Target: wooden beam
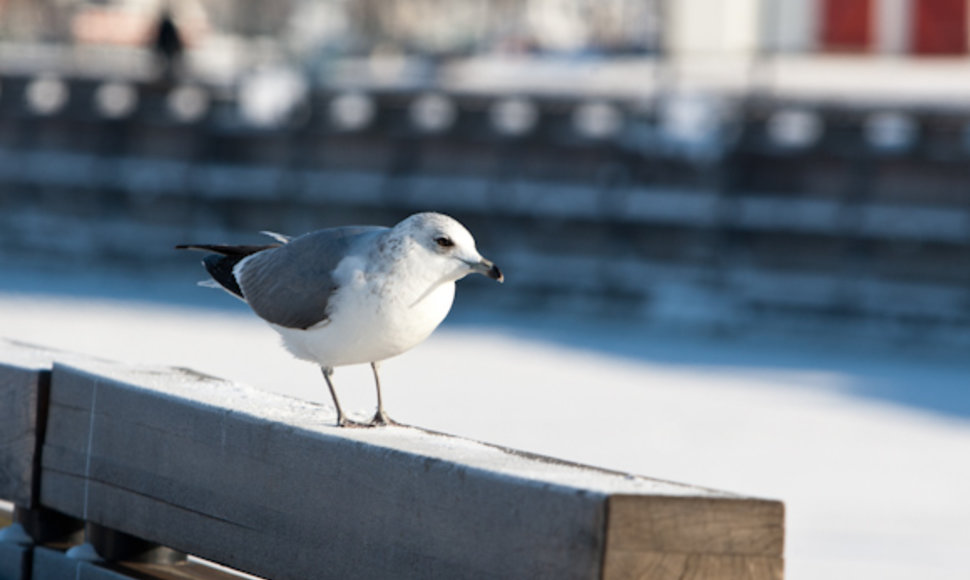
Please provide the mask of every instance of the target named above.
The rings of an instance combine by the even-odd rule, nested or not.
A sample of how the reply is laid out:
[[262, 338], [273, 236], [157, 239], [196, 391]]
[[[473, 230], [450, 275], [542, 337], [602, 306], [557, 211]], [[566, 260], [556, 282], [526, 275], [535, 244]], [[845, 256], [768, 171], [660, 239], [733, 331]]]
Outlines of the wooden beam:
[[724, 579], [780, 578], [783, 517], [780, 503], [595, 469], [412, 428], [338, 429], [324, 408], [187, 371], [84, 364], [54, 367], [51, 384], [50, 422], [43, 453], [41, 503], [56, 510], [251, 573], [286, 580], [321, 576], [370, 578], [487, 577], [516, 578], [621, 578], [629, 569], [717, 569]]
[[738, 579], [783, 578], [784, 505], [779, 502], [718, 498], [676, 497], [652, 497], [620, 495], [610, 498], [603, 580], [649, 579], [653, 580], [714, 578]]
[[[316, 577], [323, 571], [338, 577], [669, 578], [717, 578], [753, 580], [782, 577], [783, 505], [779, 503], [591, 468], [413, 428], [337, 429], [324, 408], [179, 369], [136, 368], [6, 342], [0, 345], [0, 391], [4, 398], [0, 458], [5, 474], [0, 497], [59, 512], [252, 573], [280, 579]], [[48, 381], [50, 392], [46, 437], [42, 396]], [[43, 440], [40, 470], [28, 468], [37, 463], [37, 440]]]

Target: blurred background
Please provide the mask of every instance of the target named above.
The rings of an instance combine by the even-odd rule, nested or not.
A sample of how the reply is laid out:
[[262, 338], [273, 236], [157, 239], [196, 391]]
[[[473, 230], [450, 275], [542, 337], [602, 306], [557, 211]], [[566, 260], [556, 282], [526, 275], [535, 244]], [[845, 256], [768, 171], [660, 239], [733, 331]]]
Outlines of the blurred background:
[[[967, 0], [173, 0], [0, 0], [0, 335], [125, 360], [189, 366], [286, 394], [327, 401], [316, 370], [286, 357], [270, 332], [238, 302], [192, 284], [204, 276], [195, 256], [171, 250], [182, 242], [254, 243], [263, 229], [293, 234], [348, 223], [389, 225], [418, 210], [453, 214], [474, 233], [481, 252], [501, 265], [508, 281], [502, 288], [477, 279], [461, 283], [453, 316], [427, 344], [385, 366], [389, 412], [401, 421], [597, 465], [783, 499], [789, 507], [788, 578], [965, 578], [970, 531], [970, 251], [970, 17]], [[340, 369], [338, 388], [370, 394], [369, 377]]]
[[298, 233], [338, 223], [392, 223], [413, 211], [431, 208], [457, 215], [517, 278], [499, 298], [515, 306], [558, 308], [721, 328], [773, 325], [837, 328], [904, 340], [927, 333], [970, 344], [967, 169], [970, 147], [967, 5], [961, 0], [568, 1], [296, 0], [277, 2], [4, 0], [0, 5], [0, 251], [5, 256], [156, 268], [185, 262], [169, 248], [175, 240], [238, 239], [262, 229]]

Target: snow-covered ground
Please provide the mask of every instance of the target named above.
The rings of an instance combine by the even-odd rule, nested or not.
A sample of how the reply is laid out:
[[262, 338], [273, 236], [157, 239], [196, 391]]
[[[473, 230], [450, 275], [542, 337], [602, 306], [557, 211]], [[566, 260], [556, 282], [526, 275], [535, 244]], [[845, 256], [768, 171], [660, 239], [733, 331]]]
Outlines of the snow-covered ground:
[[[970, 363], [959, 354], [849, 343], [841, 339], [701, 337], [619, 322], [497, 311], [462, 300], [459, 286], [459, 309], [431, 339], [410, 353], [386, 362], [382, 373], [388, 410], [399, 421], [579, 462], [782, 500], [787, 504], [787, 579], [962, 579], [970, 577], [966, 558], [970, 535]], [[326, 391], [316, 368], [286, 356], [272, 331], [226, 294], [191, 284], [203, 274], [192, 265], [173, 279], [94, 272], [41, 270], [0, 264], [0, 336], [127, 361], [186, 366], [285, 394], [326, 402]], [[366, 411], [374, 401], [367, 367], [338, 369], [336, 383], [348, 408]]]

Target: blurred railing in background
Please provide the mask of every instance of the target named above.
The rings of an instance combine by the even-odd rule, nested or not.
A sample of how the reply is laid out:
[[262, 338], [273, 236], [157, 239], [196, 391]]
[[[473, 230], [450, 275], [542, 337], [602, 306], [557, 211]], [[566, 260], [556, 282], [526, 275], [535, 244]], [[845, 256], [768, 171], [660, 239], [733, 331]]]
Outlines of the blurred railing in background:
[[[970, 82], [965, 81], [968, 32], [965, 1], [701, 0], [606, 1], [544, 0], [453, 3], [431, 0], [257, 3], [184, 0], [171, 3], [0, 3], [0, 257], [158, 268], [185, 264], [170, 248], [176, 242], [221, 239], [238, 242], [265, 228], [293, 233], [344, 223], [392, 223], [411, 211], [431, 209], [457, 214], [510, 274], [505, 301], [734, 330], [778, 323], [912, 338], [929, 331], [952, 340], [970, 341], [970, 200], [967, 192], [970, 140]], [[182, 39], [163, 50], [158, 30], [170, 16]]]
[[170, 251], [173, 242], [199, 239], [240, 241], [263, 229], [299, 233], [327, 225], [392, 222], [409, 212], [431, 208], [459, 215], [510, 273], [506, 299], [521, 305], [540, 305], [731, 328], [772, 322], [851, 325], [884, 333], [938, 330], [960, 337], [970, 330], [970, 290], [966, 265], [970, 227], [966, 189], [970, 151], [970, 109], [901, 105], [862, 106], [841, 101], [751, 95], [747, 98], [657, 94], [646, 98], [394, 88], [297, 90], [271, 107], [260, 107], [259, 95], [196, 82], [177, 85], [69, 77], [5, 75], [0, 84], [0, 252], [7, 256], [33, 256], [157, 268], [183, 257]]

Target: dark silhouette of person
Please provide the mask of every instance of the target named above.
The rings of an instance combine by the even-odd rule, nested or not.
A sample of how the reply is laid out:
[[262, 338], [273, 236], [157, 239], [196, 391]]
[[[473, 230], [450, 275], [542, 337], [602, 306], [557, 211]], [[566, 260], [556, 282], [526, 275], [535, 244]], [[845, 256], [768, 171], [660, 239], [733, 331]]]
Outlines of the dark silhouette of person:
[[183, 41], [170, 11], [165, 9], [159, 18], [154, 41], [154, 49], [160, 71], [160, 79], [164, 82], [169, 83], [173, 81], [178, 73], [181, 66], [181, 60], [184, 49]]

